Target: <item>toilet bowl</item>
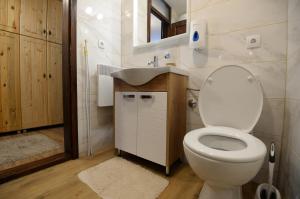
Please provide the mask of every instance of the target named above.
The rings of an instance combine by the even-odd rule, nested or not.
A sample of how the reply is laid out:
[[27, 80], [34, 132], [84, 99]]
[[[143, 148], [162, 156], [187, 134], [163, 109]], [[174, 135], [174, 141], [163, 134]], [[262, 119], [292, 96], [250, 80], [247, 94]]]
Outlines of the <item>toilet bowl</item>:
[[263, 142], [250, 134], [258, 120], [262, 111], [263, 101], [263, 96], [261, 86], [258, 80], [247, 70], [239, 66], [223, 66], [212, 73], [204, 83], [200, 91], [199, 98], [199, 111], [205, 128], [197, 129], [186, 134], [183, 141], [184, 151], [189, 164], [195, 173], [205, 182], [199, 196], [200, 199], [242, 199], [241, 186], [255, 177], [262, 165], [266, 154], [266, 148]]

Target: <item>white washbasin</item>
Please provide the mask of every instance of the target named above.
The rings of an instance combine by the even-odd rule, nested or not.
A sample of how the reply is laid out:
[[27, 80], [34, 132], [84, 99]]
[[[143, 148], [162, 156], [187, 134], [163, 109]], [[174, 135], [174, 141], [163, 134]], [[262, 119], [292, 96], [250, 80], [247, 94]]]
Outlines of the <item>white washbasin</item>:
[[133, 68], [129, 68], [125, 69], [115, 72], [111, 73], [112, 77], [120, 79], [131, 85], [135, 86], [142, 85], [148, 82], [157, 76], [166, 73], [172, 73], [180, 75], [188, 76], [188, 72], [184, 70], [174, 67], [164, 66], [166, 67], [153, 67]]

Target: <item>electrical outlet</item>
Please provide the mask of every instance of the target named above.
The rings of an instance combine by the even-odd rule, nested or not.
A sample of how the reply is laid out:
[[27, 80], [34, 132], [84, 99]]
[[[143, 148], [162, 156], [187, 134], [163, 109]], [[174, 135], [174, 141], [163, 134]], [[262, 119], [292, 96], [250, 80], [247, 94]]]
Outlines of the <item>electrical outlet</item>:
[[98, 48], [101, 49], [105, 49], [105, 44], [103, 40], [98, 40]]
[[261, 36], [257, 34], [258, 35], [255, 35], [247, 36], [246, 41], [247, 42], [246, 47], [247, 49], [256, 48], [260, 48], [261, 46]]

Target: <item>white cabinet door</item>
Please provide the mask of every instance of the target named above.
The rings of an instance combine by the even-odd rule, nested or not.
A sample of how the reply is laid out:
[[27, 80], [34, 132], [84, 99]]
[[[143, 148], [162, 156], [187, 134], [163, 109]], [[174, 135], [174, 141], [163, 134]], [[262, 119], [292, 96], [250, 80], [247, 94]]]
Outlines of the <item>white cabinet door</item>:
[[137, 132], [137, 97], [136, 93], [128, 92], [115, 92], [115, 146], [119, 149], [136, 155]]
[[167, 92], [139, 92], [138, 97], [138, 113], [137, 148], [137, 155], [148, 160], [152, 161], [161, 165], [166, 165], [166, 144], [167, 112]]

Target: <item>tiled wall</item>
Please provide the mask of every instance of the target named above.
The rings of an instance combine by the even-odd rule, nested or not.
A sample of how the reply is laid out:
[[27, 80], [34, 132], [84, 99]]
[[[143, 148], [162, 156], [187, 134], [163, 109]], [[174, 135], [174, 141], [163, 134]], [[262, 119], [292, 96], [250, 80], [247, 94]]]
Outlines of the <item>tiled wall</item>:
[[285, 129], [283, 139], [283, 150], [281, 163], [280, 176], [280, 181], [281, 187], [286, 198], [296, 199], [300, 199], [300, 0], [289, 0], [288, 15], [288, 54], [287, 77], [286, 108]]
[[[91, 138], [94, 150], [94, 152], [98, 152], [107, 148], [113, 146], [113, 111], [112, 107], [102, 108], [97, 107], [96, 103], [97, 89], [97, 64], [102, 64], [116, 66], [121, 66], [121, 0], [77, 0], [77, 50], [78, 102], [78, 115], [79, 121], [78, 125], [79, 131], [79, 148], [80, 156], [86, 155], [87, 149], [87, 141], [86, 120], [84, 108], [85, 98], [85, 94], [84, 90], [85, 86], [85, 78], [86, 68], [84, 64], [83, 49], [83, 44], [86, 39], [88, 43], [88, 57], [91, 87], [89, 92], [90, 96], [91, 114]], [[103, 49], [99, 48], [98, 45], [99, 41], [104, 43]]]
[[[159, 55], [160, 65], [163, 65], [167, 61], [162, 58], [167, 51], [172, 55], [170, 62], [175, 62], [177, 66], [185, 69], [190, 72], [190, 76], [189, 87], [200, 88], [205, 76], [218, 67], [228, 64], [237, 64], [245, 67], [255, 74], [262, 83], [265, 98], [263, 112], [260, 120], [255, 129], [255, 135], [261, 139], [269, 146], [271, 141], [275, 142], [279, 153], [281, 144], [281, 138], [283, 130], [285, 87], [285, 80], [287, 60], [287, 1], [283, 0], [191, 0], [191, 20], [204, 19], [208, 21], [208, 48], [198, 53], [189, 48], [185, 39], [181, 40], [176, 44], [162, 47], [153, 47], [145, 49], [133, 49], [132, 45], [133, 37], [132, 31], [133, 27], [133, 0], [122, 0], [122, 67], [135, 67], [146, 66], [148, 60], [152, 59], [154, 55]], [[188, 130], [203, 126], [198, 112], [197, 108], [193, 110], [188, 107]], [[254, 34], [261, 34], [262, 44], [261, 48], [254, 49], [250, 50], [246, 49], [246, 36]], [[255, 180], [259, 182], [267, 180], [267, 163], [263, 168]], [[198, 93], [188, 93], [189, 97], [197, 97]], [[275, 171], [278, 172], [277, 166]]]

